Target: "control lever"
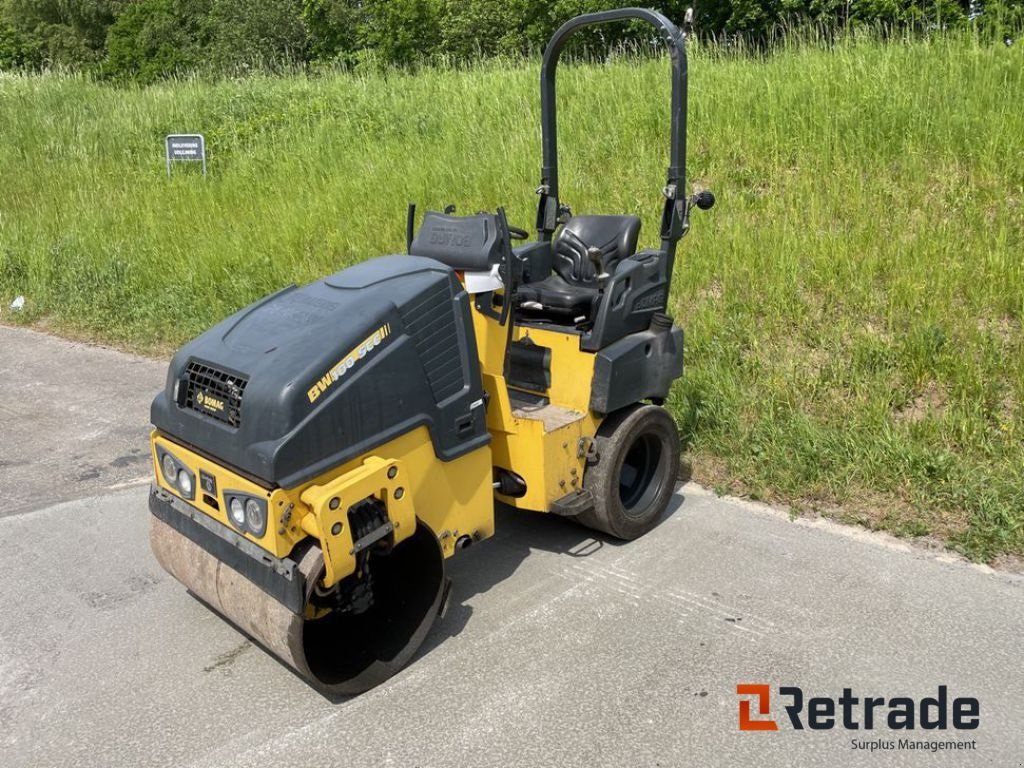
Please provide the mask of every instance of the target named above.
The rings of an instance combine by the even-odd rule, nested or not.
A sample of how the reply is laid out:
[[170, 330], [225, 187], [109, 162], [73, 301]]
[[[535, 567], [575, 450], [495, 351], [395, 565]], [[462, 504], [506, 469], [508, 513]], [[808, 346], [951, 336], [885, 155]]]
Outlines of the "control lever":
[[605, 270], [604, 263], [604, 254], [602, 250], [596, 246], [592, 246], [587, 249], [587, 254], [588, 258], [594, 266], [597, 277], [598, 289], [603, 290], [607, 281], [610, 276]]
[[[699, 190], [685, 199], [683, 206], [680, 236], [685, 235], [689, 229], [689, 219], [691, 210], [695, 207], [706, 212], [715, 205], [716, 199], [713, 193], [709, 190]], [[671, 185], [665, 188], [665, 194], [667, 198], [665, 212], [663, 216], [663, 230], [668, 232], [666, 222], [671, 222], [671, 217], [675, 212], [677, 185]]]
[[709, 210], [715, 205], [716, 199], [713, 193], [709, 190], [702, 190], [690, 196], [690, 204], [695, 206], [699, 209], [704, 211]]

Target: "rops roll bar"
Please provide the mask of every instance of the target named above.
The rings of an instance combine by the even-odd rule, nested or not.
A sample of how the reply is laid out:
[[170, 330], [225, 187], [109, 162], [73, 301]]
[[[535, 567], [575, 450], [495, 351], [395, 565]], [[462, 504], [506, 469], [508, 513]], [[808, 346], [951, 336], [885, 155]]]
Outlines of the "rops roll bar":
[[685, 231], [687, 204], [684, 190], [686, 150], [687, 84], [687, 64], [683, 34], [678, 27], [657, 11], [640, 8], [624, 8], [578, 16], [566, 22], [553, 35], [544, 52], [541, 73], [541, 111], [543, 159], [537, 219], [538, 239], [549, 242], [557, 225], [561, 207], [558, 195], [557, 128], [555, 91], [555, 75], [560, 54], [570, 36], [581, 28], [623, 20], [636, 19], [648, 22], [660, 32], [667, 45], [671, 61], [671, 114], [670, 161], [664, 193], [666, 199], [663, 211], [661, 227], [662, 248], [670, 260], [674, 257], [675, 245]]

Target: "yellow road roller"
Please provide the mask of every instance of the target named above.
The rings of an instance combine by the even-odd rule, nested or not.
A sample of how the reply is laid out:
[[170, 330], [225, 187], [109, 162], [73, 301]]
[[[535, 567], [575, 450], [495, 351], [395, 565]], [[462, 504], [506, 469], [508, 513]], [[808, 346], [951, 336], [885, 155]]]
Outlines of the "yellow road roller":
[[[236, 313], [183, 347], [171, 360], [165, 388], [153, 401], [151, 446], [155, 477], [150, 497], [152, 548], [160, 564], [194, 594], [327, 695], [352, 695], [378, 685], [409, 662], [447, 600], [446, 560], [494, 532], [494, 505], [566, 516], [614, 538], [632, 540], [654, 527], [672, 495], [680, 450], [676, 425], [662, 404], [683, 367], [683, 333], [666, 313], [677, 242], [687, 230], [690, 209], [712, 207], [711, 193], [685, 194], [686, 68], [683, 33], [659, 12], [623, 9], [574, 17], [557, 31], [544, 52], [541, 76], [543, 158], [535, 239], [509, 224], [503, 211], [458, 217], [452, 210], [425, 213], [417, 228], [415, 206], [408, 208], [407, 254], [377, 257], [303, 287], [289, 286]], [[574, 215], [558, 196], [555, 73], [561, 49], [574, 32], [592, 25], [628, 20], [650, 22], [664, 40], [672, 61], [670, 157], [658, 249], [638, 249], [641, 219], [631, 215]]]

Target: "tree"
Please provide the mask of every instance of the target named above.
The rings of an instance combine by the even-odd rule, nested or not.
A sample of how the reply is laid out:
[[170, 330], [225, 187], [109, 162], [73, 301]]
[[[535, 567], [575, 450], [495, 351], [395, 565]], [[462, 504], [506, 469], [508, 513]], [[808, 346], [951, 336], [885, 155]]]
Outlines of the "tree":
[[404, 66], [428, 60], [437, 52], [441, 37], [441, 0], [364, 0], [359, 35], [361, 47], [375, 50], [383, 62]]
[[524, 54], [543, 47], [555, 24], [550, 1], [542, 0], [476, 0], [470, 3], [459, 0], [446, 0], [443, 7], [441, 51], [446, 55], [461, 61], [499, 54]]
[[41, 58], [41, 52], [38, 40], [28, 37], [10, 24], [0, 14], [0, 70], [25, 67], [39, 65]]
[[271, 69], [279, 65], [305, 61], [309, 44], [309, 34], [302, 15], [303, 7], [301, 0], [248, 0], [244, 4], [233, 0], [212, 0], [211, 7], [205, 22], [206, 60], [215, 71], [235, 71], [240, 68]]
[[[619, 7], [624, 0], [0, 0], [0, 68], [54, 66], [82, 69], [97, 68], [111, 76], [148, 82], [175, 73], [195, 70], [229, 74], [248, 69], [272, 69], [282, 63], [325, 61], [353, 63], [369, 59], [387, 65], [407, 66], [444, 57], [463, 62], [500, 54], [529, 54], [542, 49], [557, 26], [575, 15]], [[741, 36], [755, 45], [767, 43], [774, 32], [812, 22], [824, 30], [838, 30], [857, 25], [882, 25], [888, 28], [942, 29], [969, 24], [991, 36], [1015, 36], [1024, 26], [1024, 0], [645, 0], [644, 4], [681, 23], [688, 5], [695, 4], [697, 36]], [[651, 42], [656, 38], [646, 24], [628, 23], [583, 30], [571, 40], [567, 56], [583, 53], [600, 55], [614, 46]]]
[[310, 37], [309, 52], [314, 61], [351, 61], [354, 53], [358, 50], [360, 42], [359, 30], [363, 16], [361, 0], [303, 0], [302, 18]]
[[180, 72], [196, 69], [203, 60], [203, 51], [207, 43], [204, 37], [204, 19], [209, 10], [210, 0], [141, 0], [124, 11], [109, 30], [107, 42], [107, 57], [103, 69], [104, 73], [115, 78], [132, 79], [145, 83]]
[[132, 4], [132, 0], [0, 0], [0, 16], [6, 18], [8, 25], [32, 48], [37, 50], [40, 63], [59, 66], [80, 67], [96, 63], [104, 57], [107, 32], [120, 12]]
[[299, 0], [250, 0], [243, 5], [231, 0], [141, 0], [128, 7], [111, 27], [107, 42], [107, 57], [103, 70], [109, 77], [134, 79], [146, 83], [175, 73], [200, 69], [221, 73], [249, 69], [267, 69], [281, 62], [305, 61], [308, 38]]

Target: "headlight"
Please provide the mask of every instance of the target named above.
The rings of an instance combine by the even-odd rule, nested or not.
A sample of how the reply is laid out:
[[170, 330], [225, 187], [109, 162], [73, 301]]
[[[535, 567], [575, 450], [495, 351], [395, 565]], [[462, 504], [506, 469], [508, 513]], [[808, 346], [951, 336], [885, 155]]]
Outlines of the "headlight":
[[245, 506], [242, 500], [238, 497], [231, 497], [229, 504], [229, 515], [233, 523], [239, 528], [245, 528]]
[[177, 479], [177, 484], [183, 495], [188, 498], [192, 497], [194, 488], [190, 473], [184, 469], [178, 470]]
[[175, 484], [177, 477], [177, 466], [170, 454], [164, 452], [162, 459], [161, 466], [166, 481], [171, 484]]
[[228, 516], [232, 524], [239, 530], [248, 532], [258, 538], [265, 534], [267, 525], [267, 501], [241, 492], [224, 491], [228, 506]]
[[195, 493], [195, 474], [189, 470], [170, 452], [159, 447], [158, 452], [159, 464], [165, 480], [169, 485], [176, 489], [184, 499], [193, 500]]
[[266, 514], [264, 506], [258, 500], [250, 498], [245, 505], [246, 521], [250, 530], [255, 536], [260, 537], [264, 534], [266, 527]]

